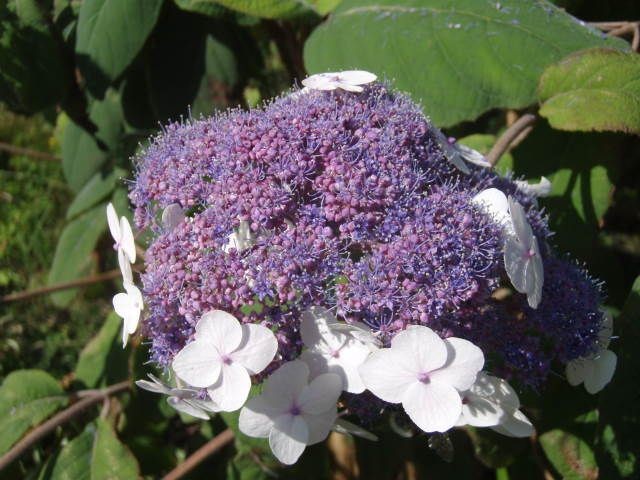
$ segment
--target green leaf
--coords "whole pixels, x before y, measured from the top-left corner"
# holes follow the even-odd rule
[[[79,67],[86,79],[89,89],[94,95],[101,97],[107,86],[120,76],[142,48],[145,42],[155,25],[159,15],[163,0],[148,0],[142,1],[120,0],[83,0],[79,13],[76,38],[76,52]]]
[[[476,458],[486,466],[493,469],[510,466],[517,458],[525,454],[529,445],[528,439],[517,439],[504,436],[485,428],[475,428],[467,427],[467,431],[472,441]]]
[[[291,17],[307,11],[307,6],[315,2],[305,2],[298,0],[193,0],[189,1],[185,0],[181,0],[177,2],[183,9],[185,4],[189,4],[191,11],[196,7],[202,11],[207,3],[217,4],[239,12],[259,17],[273,19]]]
[[[100,204],[68,223],[58,240],[52,266],[49,273],[48,280],[49,285],[75,280],[88,274],[93,264],[92,253],[99,238],[106,229],[106,221],[105,204]],[[56,306],[63,307],[67,306],[76,294],[77,288],[58,292],[51,295],[51,299]]]
[[[547,457],[554,467],[562,476],[565,480],[596,480],[598,477],[598,467],[596,463],[594,453],[587,443],[579,437],[565,431],[559,430],[553,430],[543,434],[539,438],[540,443]]]
[[[71,219],[81,213],[92,207],[109,196],[114,190],[117,184],[126,173],[123,169],[116,168],[111,172],[106,174],[102,172],[97,172],[85,185],[78,193],[68,208],[66,215],[67,220]]]
[[[110,384],[126,379],[128,373],[127,368],[128,351],[123,349],[121,340],[122,320],[114,313],[110,313],[97,335],[90,340],[80,353],[75,370],[76,379],[84,383],[87,388],[93,388]]]
[[[56,380],[47,373],[40,370],[17,370],[8,375],[0,388],[0,432],[0,454],[4,453],[14,444],[31,428],[36,426],[67,404],[68,399]]]
[[[92,101],[89,114],[90,118],[97,126],[98,130],[95,138],[73,122],[69,122],[64,131],[61,146],[63,171],[70,187],[77,192],[92,178],[109,157],[109,150],[114,151],[118,145],[123,126],[122,112],[118,95],[110,91],[103,101]]]
[[[0,13],[0,100],[6,103],[12,110],[27,114],[31,114],[50,106],[63,98],[66,88],[64,66],[59,50],[46,25],[40,22],[26,3],[21,2],[20,19],[4,5]]]
[[[599,427],[601,434],[600,440],[605,456],[599,463],[602,467],[603,478],[633,478],[639,467],[640,441],[638,435],[640,428],[640,404],[637,400],[640,396],[640,357],[637,346],[640,341],[640,275],[635,280],[621,314],[614,322],[614,338],[611,347],[618,354],[618,367],[611,382],[600,394],[600,422]]]
[[[324,24],[315,29],[307,41],[304,54],[307,70],[311,73],[359,68],[371,71],[383,78],[391,78],[398,89],[409,92],[415,100],[422,101],[425,111],[438,126],[450,126],[465,120],[472,120],[490,109],[502,107],[519,108],[532,104],[537,100],[536,89],[539,78],[545,68],[572,52],[590,47],[607,46],[628,50],[628,45],[618,39],[606,39],[600,32],[588,27],[547,1],[511,0],[496,2],[472,0],[344,0]]]
[[[624,53],[616,50],[594,49],[576,53],[553,65],[546,69],[540,80],[539,95],[542,103],[540,114],[548,118],[550,123],[554,128],[572,131],[619,131],[629,133],[640,134],[640,57],[635,53]]]
[[[73,479],[100,480],[135,479],[140,477],[139,468],[136,460],[126,446],[120,442],[111,426],[104,419],[98,419],[95,425],[89,425],[86,430],[76,437],[63,448],[56,460],[48,480],[69,480]]]

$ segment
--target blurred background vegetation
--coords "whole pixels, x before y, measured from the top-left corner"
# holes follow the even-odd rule
[[[309,73],[356,68],[374,71],[420,101],[435,124],[485,154],[507,128],[526,112],[538,116],[533,128],[515,142],[496,168],[536,181],[542,174],[553,180],[553,195],[541,201],[549,212],[557,246],[586,264],[593,275],[607,282],[607,307],[617,314],[614,347],[620,358],[615,380],[598,398],[567,386],[559,374],[543,392],[523,392],[523,402],[539,431],[532,441],[505,439],[482,431],[456,432],[449,437],[404,439],[383,431],[377,445],[333,436],[329,447],[313,446],[294,469],[280,469],[261,443],[236,434],[233,414],[204,423],[178,414],[159,398],[124,387],[114,395],[99,395],[94,403],[32,444],[0,473],[1,478],[161,478],[230,425],[236,440],[186,474],[185,478],[261,479],[266,478],[407,479],[430,478],[638,478],[637,457],[640,453],[640,358],[633,349],[639,339],[640,285],[632,286],[640,268],[640,61],[638,55],[640,4],[637,0],[556,0],[557,7],[544,0],[154,0],[0,0],[0,321],[0,454],[6,454],[34,427],[98,389],[145,376],[145,344],[120,349],[120,320],[109,312],[118,283],[95,275],[112,271],[117,262],[106,229],[104,205],[112,200],[120,213],[128,210],[126,179],[132,176],[131,156],[164,124],[236,107],[251,108],[287,90]],[[83,287],[39,295],[38,290],[85,278]],[[11,294],[36,291],[17,301]]]

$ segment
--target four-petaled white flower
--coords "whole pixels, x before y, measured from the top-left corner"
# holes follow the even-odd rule
[[[506,236],[504,248],[504,258],[505,270],[514,287],[518,292],[526,294],[529,305],[533,308],[537,308],[541,299],[544,279],[542,258],[540,252],[538,242],[527,220],[524,208],[512,197],[507,198],[499,189],[489,188],[478,193],[472,201],[493,217],[496,222],[504,229]]]
[[[334,90],[339,88],[351,92],[362,92],[364,88],[360,86],[377,80],[377,75],[366,71],[358,70],[350,70],[352,71],[333,72],[321,73],[312,75],[302,80],[302,84],[306,87],[315,90],[321,90],[323,91]]]
[[[321,307],[312,307],[303,313],[300,323],[300,335],[307,349],[301,354],[301,359],[305,361],[311,370],[312,377],[322,373],[330,372],[339,375],[343,383],[343,390],[352,393],[363,393],[365,388],[357,368],[364,362],[372,351],[377,349],[377,340],[365,325],[359,324],[352,325],[344,322],[339,322],[331,312]]]
[[[117,250],[119,266],[125,282],[133,282],[133,279],[130,264],[135,263],[136,257],[136,252],[134,238],[132,230],[127,218],[123,216],[119,219],[112,203],[107,204],[107,219],[110,232],[115,242],[114,247]]]
[[[566,374],[568,382],[573,386],[583,383],[588,393],[595,394],[604,388],[611,380],[615,371],[617,363],[617,358],[616,354],[608,349],[613,330],[613,321],[612,316],[608,313],[604,313],[603,318],[601,331],[599,332],[598,345],[598,351],[587,357],[575,359],[569,362],[566,367]]]
[[[542,259],[537,240],[526,218],[524,208],[513,198],[509,196],[509,210],[513,224],[514,234],[507,236],[504,249],[504,259],[506,272],[516,290],[527,295],[527,300],[530,307],[537,308],[541,300],[544,277]]]
[[[537,197],[546,197],[551,193],[552,185],[550,181],[546,177],[542,176],[539,183],[535,184],[531,184],[526,181],[522,180],[516,180],[515,183],[519,190],[529,195]]]
[[[140,290],[132,283],[125,280],[123,284],[126,293],[119,293],[114,296],[112,301],[114,309],[117,315],[123,318],[123,328],[122,335],[123,347],[126,346],[129,335],[135,333],[138,325],[141,312],[143,309],[143,299]]]
[[[272,362],[277,350],[277,341],[272,331],[262,325],[252,324],[242,324],[231,314],[217,309],[203,315],[196,325],[194,340],[187,344],[173,359],[172,367],[178,377],[189,385],[198,388],[206,388],[209,396],[219,407],[220,411],[236,411],[246,402],[251,385],[250,375],[258,374]]]
[[[236,249],[239,253],[251,247],[255,244],[255,236],[251,229],[249,223],[243,219],[239,225],[227,238],[227,243],[221,248],[225,253],[229,253],[231,249]]]
[[[172,230],[185,219],[185,213],[183,208],[177,203],[174,203],[169,205],[163,210],[161,220],[162,225],[167,232]]]
[[[523,413],[519,411],[520,403],[517,393],[513,389],[505,380],[480,372],[477,377],[476,381],[469,390],[461,393],[462,399],[462,410],[456,426],[470,425],[477,427],[490,427],[502,434],[515,437],[529,437],[534,431],[532,424]]]
[[[240,412],[239,423],[240,431],[249,436],[268,439],[270,447],[276,457],[284,464],[294,464],[307,446],[323,441],[328,435],[337,417],[337,408],[336,403],[342,389],[342,381],[338,375],[331,373],[321,374],[309,383],[309,368],[304,362],[296,360],[284,364],[265,381],[262,394],[249,400]]]
[[[152,374],[147,375],[153,381],[143,380],[138,380],[135,382],[138,387],[151,392],[167,395],[167,403],[176,410],[200,419],[207,420],[210,418],[208,412],[215,412],[219,411],[216,404],[212,401],[199,398],[199,391],[191,388],[178,388],[172,387],[164,383]]]
[[[481,370],[484,364],[484,357],[482,351],[469,341],[458,338],[443,339],[426,326],[410,326],[392,339],[390,348],[381,349],[371,354],[370,358],[358,369],[366,386],[373,394],[390,403],[401,403],[405,411],[416,425],[425,432],[444,432],[453,427],[459,419],[462,409],[462,401],[459,392],[468,390],[475,381],[477,373]]]

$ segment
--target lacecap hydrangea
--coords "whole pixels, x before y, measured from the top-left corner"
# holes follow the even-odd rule
[[[601,287],[581,267],[551,249],[548,222],[536,199],[537,188],[497,175],[479,154],[444,137],[414,102],[368,72],[354,71],[312,76],[299,88],[257,109],[228,111],[211,117],[168,124],[136,160],[137,171],[130,193],[137,230],[150,232],[141,278],[144,307],[141,332],[151,343],[151,360],[180,380],[180,388],[142,381],[142,387],[169,395],[175,408],[194,412],[242,409],[240,426],[248,435],[268,437],[275,454],[285,463],[293,463],[307,445],[324,439],[330,428],[349,430],[343,416],[375,426],[391,414],[408,414],[407,423],[425,431],[445,431],[456,425],[488,426],[512,435],[532,433],[509,381],[519,388],[541,389],[551,370],[600,358],[603,323]],[[468,406],[478,399],[494,403],[495,418],[481,418]],[[251,383],[265,382],[264,394],[246,401]],[[451,411],[437,418],[438,402],[453,404]],[[391,360],[405,369],[392,372],[384,365]],[[282,402],[277,392],[293,392]]]

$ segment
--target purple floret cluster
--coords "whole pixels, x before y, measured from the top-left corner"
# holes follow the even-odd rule
[[[386,343],[409,324],[427,325],[444,336],[454,335],[472,340],[486,353],[488,369],[530,387],[539,388],[555,365],[593,352],[601,325],[600,288],[581,268],[559,257],[546,244],[552,233],[534,198],[520,191],[514,182],[487,169],[470,165],[471,174],[463,174],[447,160],[436,140],[435,129],[410,99],[377,82],[358,94],[342,91],[293,93],[254,111],[233,110],[218,116],[168,125],[139,158],[137,177],[131,191],[137,228],[153,233],[145,257],[146,271],[142,276],[147,313],[142,332],[151,340],[152,360],[166,367],[191,337],[200,315],[215,308],[227,311],[244,322],[260,323],[274,330],[279,343],[277,361],[295,359],[301,351],[299,321],[301,312],[313,305],[328,307],[347,322],[362,321]],[[529,307],[524,295],[516,293],[496,299],[495,290],[508,285],[503,262],[503,232],[493,219],[472,202],[475,193],[493,186],[516,198],[524,207],[544,256],[545,280],[542,301],[536,310]],[[254,241],[247,250],[226,249],[229,236],[244,223],[249,226]],[[178,203],[187,213],[187,218],[172,229],[163,228],[159,219],[164,207]]]

